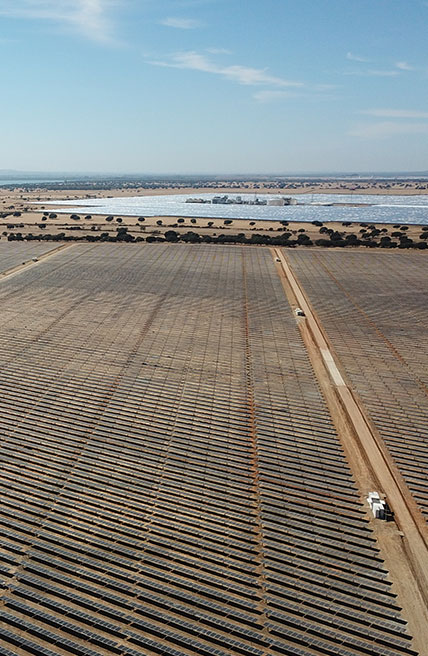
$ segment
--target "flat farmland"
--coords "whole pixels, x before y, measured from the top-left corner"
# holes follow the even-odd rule
[[[290,655],[391,656],[415,653],[372,529],[317,382],[269,249],[206,246],[105,244],[72,246],[0,282],[1,449],[0,562],[1,573],[0,654],[8,656],[75,654],[79,656],[155,654],[225,656],[286,654]]]
[[[288,253],[289,258],[295,272],[314,307],[352,385],[360,397],[423,513],[428,517],[428,346],[427,337],[428,315],[428,259],[419,253],[353,253],[312,251],[304,253]]]

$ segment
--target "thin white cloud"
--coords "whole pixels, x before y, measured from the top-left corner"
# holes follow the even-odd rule
[[[329,85],[319,84],[312,87],[306,87],[303,89],[290,90],[278,89],[266,89],[258,91],[253,94],[253,99],[259,103],[266,104],[288,99],[300,98],[304,98],[308,100],[314,100],[318,101],[327,99],[332,97],[329,92],[337,88],[335,85]]]
[[[399,75],[399,71],[395,70],[385,70],[369,69],[371,70],[355,71],[346,71],[344,74],[348,76],[353,76],[374,77],[395,77]]]
[[[193,51],[188,51],[175,54],[167,60],[161,61],[149,61],[150,64],[160,66],[181,69],[187,69],[214,74],[238,83],[242,85],[249,85],[254,86],[263,85],[267,85],[278,88],[293,87],[300,87],[305,86],[300,82],[290,81],[283,78],[270,75],[267,69],[258,69],[251,67],[240,65],[233,65],[223,66],[213,61],[204,55]]]
[[[398,71],[393,69],[389,70],[380,70],[376,69],[351,71],[346,73],[348,75],[377,76],[391,77],[397,75],[399,71],[413,71],[416,69],[406,61],[398,61],[394,63],[394,68],[399,70]],[[348,52],[346,53],[346,59],[353,62],[369,64],[375,65],[373,61],[365,57]]]
[[[393,77],[398,75],[400,74],[396,71],[392,70],[371,70],[367,71],[368,76],[389,77]]]
[[[195,29],[202,26],[201,22],[195,19],[187,18],[169,17],[159,22],[161,25],[177,29],[188,30]]]
[[[107,9],[114,4],[114,0],[0,0],[0,16],[19,19],[49,21],[64,25],[73,28],[86,37],[98,41],[110,41],[112,32],[112,26],[107,16]]]
[[[367,58],[362,56],[356,55],[351,52],[348,52],[346,55],[346,59],[351,60],[349,61],[364,63],[369,63],[370,60]]]
[[[351,136],[367,139],[383,139],[405,135],[428,135],[428,122],[424,123],[405,122],[386,121],[374,123],[356,125],[348,134]]]
[[[428,119],[428,112],[413,110],[382,109],[371,109],[367,110],[364,110],[358,113],[374,117],[382,118],[407,119]]]
[[[413,71],[415,70],[413,66],[404,61],[400,61],[395,63],[396,67],[400,70],[407,71]]]

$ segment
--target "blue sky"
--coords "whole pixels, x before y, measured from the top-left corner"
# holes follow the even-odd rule
[[[0,61],[2,98],[0,105],[0,169],[59,171],[170,173],[264,173],[428,170],[428,0],[192,0],[0,0]]]

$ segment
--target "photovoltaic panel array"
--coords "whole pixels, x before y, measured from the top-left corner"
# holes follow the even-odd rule
[[[428,343],[426,337],[428,322],[428,260],[424,253],[382,252],[300,252],[289,253],[293,268],[307,293],[353,385],[363,402],[423,513],[428,517]]]
[[[31,262],[31,260],[58,248],[60,244],[56,243],[30,242],[14,242],[0,241],[0,280],[2,273],[14,268],[25,263]]]
[[[290,655],[393,656],[413,653],[405,624],[358,495],[268,249],[204,246],[107,244],[74,246],[2,282],[0,289],[0,432],[1,442],[0,569],[1,575],[0,654],[75,654],[79,656],[165,654],[176,656]]]

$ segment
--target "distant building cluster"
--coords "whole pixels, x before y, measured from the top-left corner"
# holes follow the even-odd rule
[[[290,197],[279,197],[281,198],[277,198],[269,200],[268,203],[269,206],[288,206],[297,205],[298,203],[297,199]]]
[[[242,196],[230,197],[227,195],[215,196],[211,199],[197,198],[195,197],[186,199],[186,203],[203,204],[228,205],[244,205],[267,206],[265,205],[274,206],[282,206],[297,205],[297,200],[290,197],[281,197],[268,200],[264,199],[259,199],[257,196],[253,199],[243,199]]]

